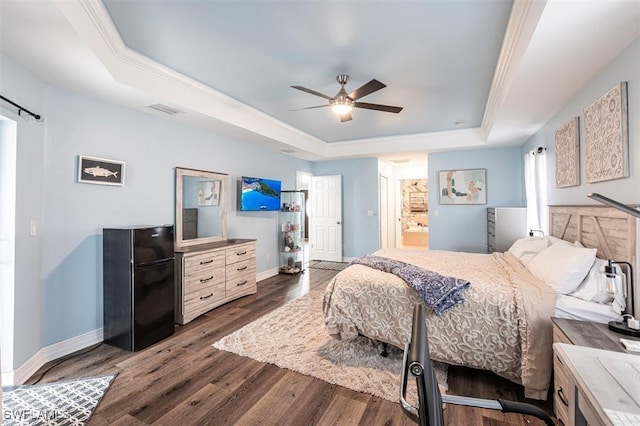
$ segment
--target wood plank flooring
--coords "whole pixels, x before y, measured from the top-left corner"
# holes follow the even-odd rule
[[[41,383],[116,372],[118,375],[91,419],[89,425],[307,425],[414,425],[404,414],[399,404],[327,383],[317,379],[216,349],[211,346],[217,340],[330,279],[337,272],[309,268],[304,274],[292,276],[281,275],[258,282],[258,293],[226,304],[198,318],[185,326],[176,326],[176,334],[140,352],[132,353],[103,344],[89,352],[77,354],[47,371],[55,362],[45,365],[28,382],[33,383],[46,371]],[[521,387],[491,373],[459,367],[449,367],[449,388],[451,394],[493,399],[498,398],[525,401]],[[503,414],[497,411],[449,405],[444,411],[447,425],[481,425],[488,426],[544,424],[537,419],[517,414]],[[552,403],[527,400],[552,413]]]

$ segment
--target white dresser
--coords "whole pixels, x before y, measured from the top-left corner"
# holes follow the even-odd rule
[[[487,209],[487,249],[488,253],[497,252],[506,252],[517,239],[528,236],[528,231],[526,228],[527,219],[526,218],[526,207],[493,207]]]
[[[176,249],[177,278],[176,293],[176,323],[185,324],[214,308],[237,298],[257,292],[256,279],[256,240],[240,239],[235,239],[200,245],[192,246]]]

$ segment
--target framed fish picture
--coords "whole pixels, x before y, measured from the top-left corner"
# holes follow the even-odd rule
[[[80,183],[86,183],[107,185],[124,186],[125,162],[100,158],[79,155],[78,158],[77,181]]]

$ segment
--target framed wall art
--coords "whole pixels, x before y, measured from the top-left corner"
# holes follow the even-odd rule
[[[627,82],[621,82],[584,109],[585,153],[585,170],[587,182],[592,183],[628,177],[629,173],[629,156],[627,92]]]
[[[220,180],[214,180],[212,181],[202,181],[198,182],[198,206],[218,206],[220,203]]]
[[[555,132],[555,155],[556,177],[556,186],[561,188],[564,187],[578,186],[580,182],[579,149],[579,117],[574,117]]]
[[[82,183],[122,186],[124,185],[125,162],[100,158],[79,155],[78,157],[77,172],[77,182]]]
[[[465,170],[446,170],[438,172],[439,182],[439,204],[456,204],[460,205],[471,204],[487,204],[486,169],[467,169]]]

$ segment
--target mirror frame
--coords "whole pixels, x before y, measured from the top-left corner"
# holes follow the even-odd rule
[[[227,240],[227,222],[226,195],[228,174],[186,168],[180,167],[176,167],[175,178],[175,221],[176,237],[175,244],[177,248],[185,247]],[[183,217],[183,178],[189,176],[207,179],[217,179],[221,181],[220,196],[220,207],[222,211],[222,235],[218,235],[210,237],[205,237],[183,240],[183,229],[182,225]]]

